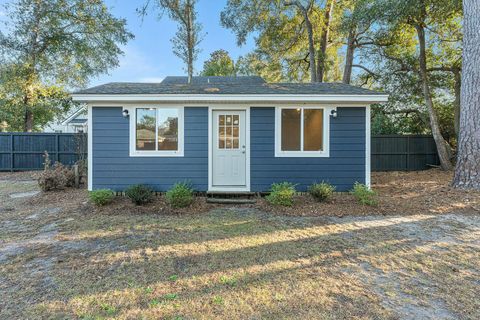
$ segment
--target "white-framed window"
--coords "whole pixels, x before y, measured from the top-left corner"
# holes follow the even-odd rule
[[[330,108],[326,107],[308,106],[290,106],[286,107],[277,107],[275,118],[275,157],[329,157],[329,138]]]
[[[130,122],[130,156],[183,156],[184,152],[184,107],[166,107],[138,106],[140,107],[129,108]]]

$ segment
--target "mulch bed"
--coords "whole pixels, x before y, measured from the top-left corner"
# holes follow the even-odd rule
[[[437,168],[425,171],[409,172],[377,172],[372,174],[372,187],[377,193],[378,205],[373,207],[359,204],[350,193],[336,193],[328,202],[318,203],[309,194],[296,195],[294,205],[290,207],[273,206],[263,198],[259,198],[255,205],[239,205],[234,207],[248,207],[275,214],[301,216],[310,216],[381,215],[432,214],[458,213],[473,214],[480,214],[480,192],[454,189],[450,185],[453,173],[441,171]],[[159,214],[164,215],[199,214],[204,213],[216,208],[225,208],[235,206],[206,203],[206,197],[196,197],[193,204],[186,208],[173,209],[169,206],[162,195],[157,196],[152,203],[142,206],[136,206],[127,197],[117,196],[113,203],[103,207],[96,207],[88,202],[88,192],[84,189],[70,189],[61,191],[42,193],[28,200],[27,204],[34,206],[51,205],[62,201],[64,207],[75,209],[95,214],[120,214],[124,213],[139,214]],[[0,180],[20,181],[35,178],[38,173],[34,172],[0,173]]]
[[[438,169],[431,170],[411,172],[376,172],[372,174],[372,189],[377,192],[378,206],[368,206],[357,203],[354,197],[347,193],[336,193],[327,203],[318,203],[309,195],[300,195],[295,198],[295,204],[291,207],[272,206],[264,199],[259,200],[257,206],[260,210],[272,213],[301,216],[331,215],[335,216],[354,215],[368,215],[377,214],[386,215],[463,213],[468,214],[480,214],[480,192],[454,189],[450,185],[452,178],[453,172],[445,172]]]
[[[207,203],[205,197],[195,197],[193,202],[189,207],[183,208],[173,208],[168,205],[163,195],[156,196],[152,202],[147,204],[138,206],[131,202],[129,198],[122,196],[117,196],[112,203],[103,207],[96,207],[92,205],[91,206],[95,213],[113,215],[125,213],[136,214],[150,214],[171,215],[194,214],[204,213],[216,208],[222,207],[223,206]]]

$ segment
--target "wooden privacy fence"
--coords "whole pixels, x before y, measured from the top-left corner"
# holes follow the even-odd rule
[[[86,159],[87,155],[87,135],[82,133],[77,134],[67,133],[0,133],[0,171],[11,171],[34,170],[42,169],[44,161],[44,151],[48,152],[52,161],[58,161],[67,165],[73,164],[81,158]],[[371,163],[372,171],[399,171],[422,170],[426,169],[433,165],[439,165],[439,161],[434,140],[431,136],[425,135],[376,135],[371,138]]]
[[[67,165],[71,165],[80,159],[86,159],[87,153],[87,135],[82,133],[75,134],[69,133],[0,133],[0,171],[14,171],[37,170],[43,168],[45,151],[48,153],[52,162],[58,161]]]
[[[371,140],[371,167],[372,171],[411,171],[424,170],[440,164],[434,139],[429,135],[374,135]]]

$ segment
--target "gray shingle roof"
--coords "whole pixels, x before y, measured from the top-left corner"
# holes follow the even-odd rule
[[[256,76],[195,76],[191,79],[193,84],[261,84],[266,82],[262,77]],[[187,84],[188,82],[188,77],[184,76],[168,76],[160,83],[168,85]]]
[[[380,95],[384,93],[377,92],[362,88],[340,83],[259,83],[257,78],[254,83],[247,81],[249,77],[230,77],[224,82],[220,82],[220,78],[215,81],[218,83],[194,83],[190,84],[182,83],[175,83],[182,81],[177,77],[167,77],[168,81],[160,83],[122,83],[118,82],[110,83],[75,92],[74,94],[103,94],[107,95],[126,94],[170,94],[174,95],[177,94],[201,94],[220,95],[224,94],[257,95],[267,94],[276,95]],[[236,82],[232,79],[243,79]],[[204,80],[196,80],[201,82]]]

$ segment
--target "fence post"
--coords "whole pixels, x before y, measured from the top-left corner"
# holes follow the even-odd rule
[[[10,134],[10,171],[13,172],[14,170],[14,138],[13,134],[14,133]]]
[[[409,163],[410,147],[410,136],[406,136],[406,171],[409,171]]]
[[[59,135],[57,132],[55,135],[55,146],[56,150],[55,157],[55,162],[59,162]]]

